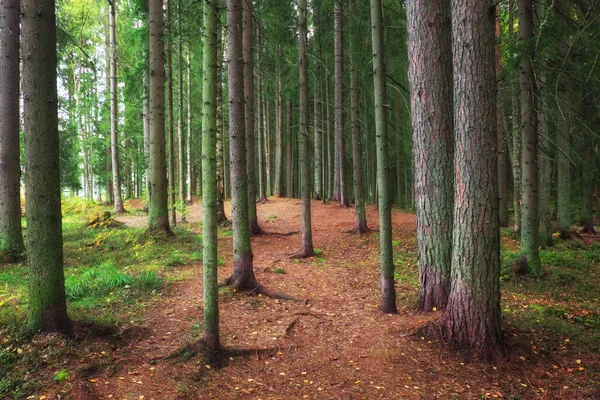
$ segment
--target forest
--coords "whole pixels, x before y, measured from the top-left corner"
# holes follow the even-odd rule
[[[600,399],[600,0],[0,0],[0,399]]]

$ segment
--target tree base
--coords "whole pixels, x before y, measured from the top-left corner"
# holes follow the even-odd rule
[[[261,295],[270,298],[284,300],[288,300],[307,303],[307,300],[294,297],[279,293],[271,290],[258,283],[258,282],[254,277],[244,278],[239,277],[236,279],[232,276],[219,283],[219,286],[227,286],[233,289],[237,292],[245,292],[254,295]]]
[[[583,229],[579,232],[583,234],[597,235],[598,233],[595,228],[592,220],[590,219],[588,219],[583,222]]]
[[[312,257],[316,256],[316,254],[313,249],[309,249],[311,250],[301,250],[297,252],[293,253],[288,256],[289,259],[303,259]]]
[[[577,232],[575,232],[567,230],[561,230],[560,235],[561,240],[566,240],[564,241],[570,240],[574,240],[581,239],[581,238]]]
[[[16,264],[25,261],[25,256],[24,252],[16,250],[7,250],[3,251],[0,251],[0,264]]]
[[[268,202],[268,199],[266,197],[262,196],[256,201],[256,204],[264,204]]]

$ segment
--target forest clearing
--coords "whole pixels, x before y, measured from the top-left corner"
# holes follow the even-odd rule
[[[544,279],[514,276],[512,266],[517,246],[509,234],[503,238],[502,304],[505,346],[503,359],[490,364],[468,358],[420,335],[419,328],[436,319],[439,313],[421,315],[416,312],[418,277],[414,215],[393,211],[394,252],[399,314],[390,316],[378,310],[378,279],[377,212],[372,206],[366,209],[371,233],[363,236],[346,232],[353,226],[353,210],[313,201],[314,236],[319,255],[306,260],[291,260],[286,257],[296,249],[300,226],[300,200],[273,198],[258,207],[259,220],[267,233],[253,238],[255,272],[260,281],[276,291],[307,300],[303,302],[272,299],[222,289],[219,296],[223,345],[250,351],[246,355],[229,359],[221,369],[208,369],[197,350],[202,328],[201,244],[194,233],[200,232],[200,206],[191,206],[187,223],[177,226],[178,237],[163,245],[143,236],[146,219],[139,201],[125,202],[132,215],[119,218],[126,225],[118,227],[86,227],[89,218],[105,208],[74,200],[65,218],[65,250],[67,289],[77,339],[68,342],[56,335],[42,335],[30,343],[18,329],[25,315],[25,266],[19,265],[0,270],[0,285],[11,289],[0,292],[0,320],[2,343],[0,371],[11,372],[0,379],[0,394],[7,398],[84,399],[259,399],[472,399],[490,398],[521,399],[596,399],[600,394],[599,330],[600,312],[598,307],[600,243],[563,242],[541,255],[547,271]],[[219,231],[219,279],[227,278],[232,261],[230,226]],[[97,282],[87,282],[83,276],[95,270]],[[115,269],[103,277],[102,267],[111,265]],[[290,237],[275,234],[294,232]]]

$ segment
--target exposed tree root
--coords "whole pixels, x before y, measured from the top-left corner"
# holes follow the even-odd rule
[[[283,237],[292,236],[300,233],[300,231],[292,231],[290,232],[283,233],[277,232],[263,232],[264,235],[273,236],[279,236]]]
[[[292,320],[288,325],[285,330],[285,335],[287,336],[294,327],[298,322],[298,321],[297,317],[296,319]]]
[[[584,221],[583,225],[583,229],[579,233],[593,235],[597,235],[598,233],[595,228],[593,222],[594,221],[587,219],[589,220]]]
[[[264,197],[259,197],[261,198],[257,199],[256,204],[264,204],[268,202],[268,199]]]
[[[355,227],[352,229],[350,229],[343,232],[349,234],[365,235],[370,233],[374,231],[367,227],[365,228]]]
[[[257,358],[261,355],[265,355],[272,356],[282,349],[278,347],[258,348],[243,349],[237,348],[229,348],[219,345],[218,348],[211,348],[205,344],[202,340],[196,342],[185,344],[166,356],[158,357],[151,359],[154,361],[163,359],[165,360],[181,358],[188,359],[199,356],[203,359],[203,364],[209,365],[211,368],[218,369],[224,367],[231,357],[237,357],[256,356]]]
[[[308,252],[305,250],[300,250],[300,251],[293,253],[288,256],[289,259],[303,259],[312,257],[316,256],[316,254],[313,249],[313,251]]]
[[[246,292],[252,295],[261,295],[265,297],[282,300],[288,300],[298,302],[308,303],[308,299],[298,298],[277,292],[271,290],[267,288],[260,284],[255,280],[251,283],[242,282],[233,280],[232,277],[229,277],[219,283],[219,287],[223,287],[228,286],[238,292]]]

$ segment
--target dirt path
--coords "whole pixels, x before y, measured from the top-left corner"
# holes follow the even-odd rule
[[[253,239],[256,275],[261,283],[277,291],[309,300],[308,304],[253,297],[242,294],[222,294],[220,300],[222,342],[227,346],[246,349],[272,347],[279,348],[270,355],[257,355],[232,359],[227,366],[217,371],[207,368],[198,358],[184,351],[175,357],[165,358],[200,337],[199,324],[202,319],[201,265],[189,266],[197,278],[174,284],[149,308],[146,327],[132,327],[123,345],[113,347],[111,354],[99,355],[95,363],[90,362],[90,373],[81,380],[79,397],[89,399],[429,399],[499,397],[510,393],[533,399],[544,394],[537,389],[548,386],[542,373],[508,364],[496,366],[466,362],[457,354],[447,351],[443,346],[412,335],[419,326],[437,316],[419,316],[414,314],[416,290],[414,283],[398,281],[399,315],[383,315],[377,308],[379,297],[378,235],[376,231],[364,237],[346,233],[353,225],[353,210],[340,208],[336,205],[313,202],[313,230],[315,247],[323,251],[322,257],[298,261],[285,258],[300,247],[300,234],[288,236],[264,235]],[[268,232],[300,231],[300,200],[273,199],[258,207],[260,225]],[[415,216],[393,211],[394,237],[406,248],[414,247]],[[220,237],[220,253],[225,261],[219,272],[219,279],[227,277],[231,268],[231,237]],[[369,227],[377,229],[377,211],[368,208]],[[200,206],[192,206],[189,219],[197,223],[201,217]],[[127,217],[125,221],[132,225],[145,223],[145,217]],[[569,399],[569,390],[558,387],[554,393]],[[93,368],[104,359],[109,367]]]

